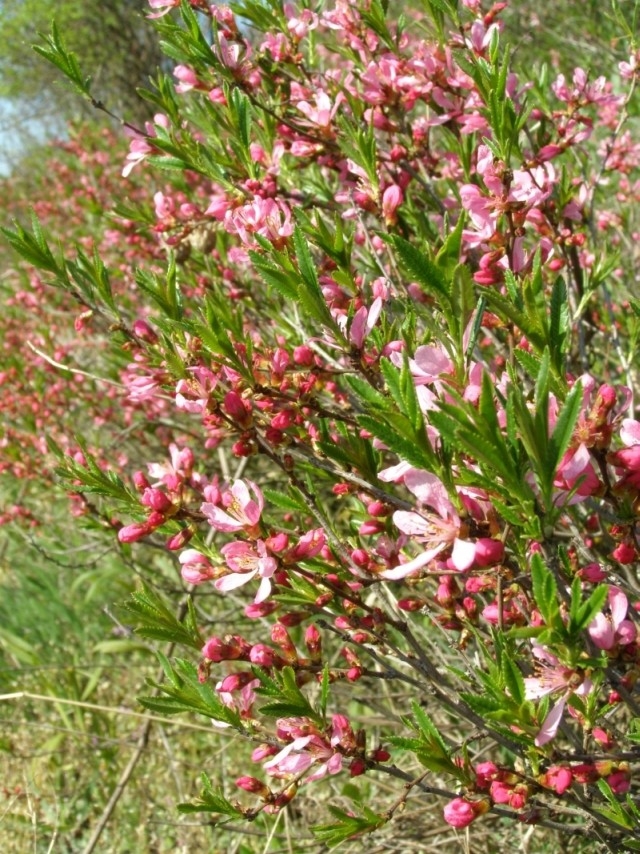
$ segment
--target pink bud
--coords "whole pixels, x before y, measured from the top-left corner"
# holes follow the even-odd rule
[[[230,391],[224,396],[223,407],[226,413],[239,425],[245,428],[249,426],[251,422],[250,412],[251,413],[250,405],[247,404],[238,393],[234,391]]]
[[[234,781],[237,787],[253,794],[257,794],[266,800],[270,798],[271,793],[268,787],[261,781],[256,778],[248,776],[243,776]]]
[[[394,184],[386,188],[383,194],[382,201],[382,210],[385,221],[388,225],[392,225],[396,223],[397,219],[396,211],[403,201],[403,193],[399,186]]]
[[[158,341],[158,337],[149,324],[144,319],[137,319],[133,325],[133,332],[138,338],[150,344],[156,344]]]
[[[265,540],[265,545],[268,551],[272,553],[279,553],[285,550],[289,544],[289,539],[286,533],[279,533],[274,535],[273,535]]]
[[[173,506],[172,502],[166,494],[159,489],[151,487],[145,489],[141,498],[141,504],[161,513],[167,513]]]
[[[293,359],[296,365],[303,367],[311,367],[314,363],[315,359],[313,351],[306,345],[301,345],[303,346],[296,347],[293,352]]]
[[[382,517],[387,516],[389,512],[389,508],[385,503],[381,501],[376,500],[369,503],[366,508],[369,515],[376,517]]]
[[[570,787],[573,781],[573,775],[570,769],[562,766],[552,766],[547,770],[545,777],[545,784],[556,791],[557,794],[561,795]]]
[[[147,523],[133,523],[133,524],[123,527],[118,532],[118,540],[122,543],[131,543],[139,540],[151,533]]]
[[[296,649],[284,625],[280,623],[275,623],[272,628],[271,633],[271,640],[279,646],[288,662],[297,662],[298,658]]]
[[[284,664],[283,659],[271,648],[264,644],[256,644],[251,649],[249,655],[249,659],[252,663],[262,667],[271,667],[280,664]]]
[[[166,518],[164,514],[158,511],[154,510],[148,516],[146,524],[149,530],[151,531],[161,526],[166,522]]]
[[[476,786],[481,789],[488,789],[491,782],[498,778],[499,774],[501,773],[499,768],[491,761],[487,761],[478,764],[475,768],[476,780]]]
[[[612,557],[621,564],[625,565],[633,562],[636,558],[636,549],[631,544],[622,542],[618,545],[611,554]]]
[[[498,564],[503,560],[505,551],[504,545],[501,541],[489,538],[479,538],[475,544],[475,565],[482,568]]]
[[[456,798],[448,803],[444,808],[443,813],[445,821],[451,826],[458,829],[466,827],[472,823],[477,815],[475,805],[463,798]]]
[[[191,539],[193,537],[194,531],[189,528],[183,528],[177,533],[169,538],[166,543],[166,548],[171,551],[176,551],[184,547]]]
[[[615,794],[623,794],[629,791],[630,787],[630,776],[628,771],[618,770],[606,778],[609,785]]]
[[[278,751],[277,747],[266,744],[262,744],[253,750],[251,756],[252,762],[260,762],[269,757],[275,755]]]
[[[273,613],[278,607],[277,603],[269,601],[271,602],[263,602],[257,604],[253,603],[245,607],[244,614],[250,619],[261,619]]]
[[[140,491],[142,491],[150,487],[150,483],[142,471],[136,471],[133,475],[133,482],[136,488]]]
[[[578,577],[590,583],[599,583],[605,580],[607,576],[598,563],[591,563],[580,569],[577,573]]]
[[[245,687],[256,677],[251,673],[243,672],[228,675],[220,684],[218,690],[222,693],[231,693],[235,691],[240,690]]]
[[[374,519],[365,520],[359,527],[358,532],[361,536],[367,536],[374,535],[383,531],[384,529],[384,522]]]
[[[366,764],[362,758],[357,757],[352,760],[349,766],[350,777],[354,777],[362,775],[366,770]]]
[[[423,600],[415,598],[408,598],[406,599],[402,599],[397,602],[397,605],[399,609],[408,612],[417,611],[426,606],[427,602]]]
[[[321,658],[322,643],[321,642],[321,636],[317,628],[313,623],[307,629],[305,633],[305,645],[306,645],[310,655],[314,661]]]

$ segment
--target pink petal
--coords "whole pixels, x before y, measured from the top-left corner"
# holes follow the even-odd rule
[[[455,538],[451,557],[451,561],[456,570],[463,571],[471,567],[475,559],[475,543],[462,540]]]
[[[628,601],[626,596],[621,589],[611,585],[608,592],[608,599],[611,610],[611,620],[615,631],[625,618],[627,614],[628,606]]]
[[[620,437],[626,446],[630,446],[640,444],[640,422],[633,419],[623,419],[620,431]]]
[[[242,523],[235,519],[215,505],[210,503],[203,503],[200,508],[201,512],[205,514],[210,525],[217,530],[224,532],[233,532],[241,530],[244,527]]]
[[[598,613],[588,626],[588,633],[593,642],[599,649],[608,650],[612,648],[614,644],[614,630],[610,620],[602,613]]]
[[[428,521],[418,514],[410,511],[395,511],[393,515],[394,524],[405,534],[417,536],[424,536],[429,532],[430,528]]]
[[[259,604],[267,599],[270,595],[272,586],[269,578],[263,578],[260,584],[256,595],[254,600],[254,604]]]
[[[411,561],[380,573],[380,577],[390,580],[400,580],[415,571],[421,568],[433,560],[439,553],[445,549],[448,543],[443,543],[432,549],[426,551]]]
[[[220,591],[225,592],[235,589],[246,584],[255,574],[255,570],[254,572],[244,573],[232,573],[218,579],[214,582],[214,586]]]
[[[536,746],[542,746],[551,741],[556,736],[563,714],[566,702],[566,697],[562,697],[551,709],[544,722],[534,741]]]

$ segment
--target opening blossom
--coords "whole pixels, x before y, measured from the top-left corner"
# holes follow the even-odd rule
[[[217,579],[213,584],[217,589],[223,592],[235,589],[247,583],[257,575],[261,580],[258,591],[254,600],[254,604],[259,604],[270,596],[272,585],[270,580],[278,566],[277,560],[268,554],[265,544],[262,540],[257,540],[255,545],[239,541],[230,543],[224,546],[220,550],[232,572]]]
[[[452,547],[451,562],[456,571],[464,571],[471,567],[475,560],[476,544],[460,537],[462,523],[458,514],[448,496],[444,485],[435,475],[415,469],[410,469],[404,476],[404,482],[407,487],[422,503],[436,511],[435,513],[418,513],[411,511],[396,511],[393,515],[394,524],[405,534],[414,537],[417,541],[426,545],[426,550],[412,560],[381,573],[381,577],[393,580],[399,580],[425,566],[447,548]]]
[[[637,634],[636,626],[631,620],[626,619],[628,608],[628,599],[621,589],[614,586],[609,586],[608,596],[609,616],[599,612],[588,627],[588,633],[592,641],[599,649],[610,650],[617,646],[625,646],[634,642]]]
[[[222,532],[235,532],[245,529],[252,529],[258,524],[264,505],[264,498],[260,489],[253,481],[236,480],[230,490],[223,494],[222,499],[223,508],[209,502],[203,503],[200,508],[213,528]]]
[[[562,665],[558,658],[539,645],[534,643],[533,648],[533,655],[540,661],[540,671],[538,676],[525,678],[525,699],[530,700],[538,699],[559,691],[563,691],[562,695],[550,710],[534,740],[535,745],[540,747],[555,739],[562,718],[567,700],[571,694],[583,696],[589,693],[593,686],[592,681],[576,670]]]

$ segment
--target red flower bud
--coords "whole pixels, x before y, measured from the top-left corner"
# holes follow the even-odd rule
[[[271,791],[264,783],[256,778],[248,776],[242,776],[235,781],[235,785],[243,790],[260,796],[265,800],[271,799]]]

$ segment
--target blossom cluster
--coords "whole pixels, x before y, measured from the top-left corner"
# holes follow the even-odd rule
[[[155,115],[130,140],[119,171],[138,202],[91,246],[113,267],[111,286],[86,254],[51,264],[15,302],[40,305],[52,280],[83,307],[73,327],[112,371],[108,406],[88,407],[84,370],[76,381],[82,418],[130,428],[127,453],[58,436],[59,461],[82,513],[96,513],[128,555],[152,547],[173,555],[175,589],[198,602],[212,596],[236,615],[229,633],[179,623],[176,637],[190,645],[214,721],[255,742],[252,769],[235,780],[244,801],[215,801],[229,816],[278,813],[294,799],[300,787],[340,773],[396,780],[405,792],[390,809],[360,814],[357,832],[386,824],[400,804],[424,792],[446,797],[444,823],[462,829],[490,812],[540,825],[570,807],[589,828],[606,814],[611,842],[635,840],[637,769],[638,600],[640,437],[633,362],[640,310],[625,289],[625,264],[633,262],[636,239],[640,152],[628,106],[637,81],[636,53],[622,61],[614,79],[591,79],[581,67],[544,85],[517,74],[503,45],[502,4],[444,2],[433,15],[409,8],[404,26],[374,0],[307,5],[244,3],[245,23],[227,6],[150,0],[149,11],[175,65],[153,97]],[[389,724],[378,731],[355,722],[354,704],[371,708],[378,684],[400,684],[421,703],[389,710]],[[50,372],[73,351],[59,346],[45,369]],[[349,835],[349,815],[322,832]],[[28,258],[25,230],[9,236]],[[178,677],[164,687],[172,697],[182,683]]]

